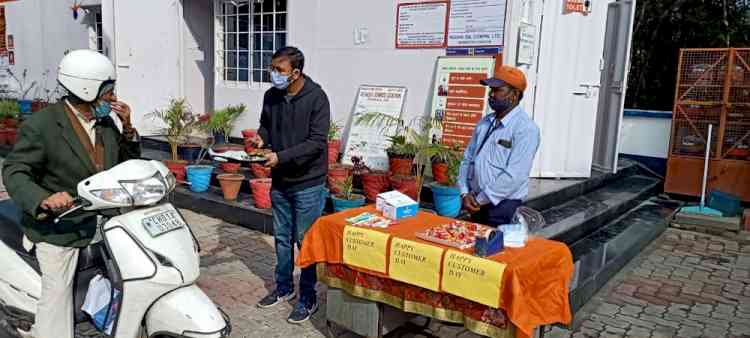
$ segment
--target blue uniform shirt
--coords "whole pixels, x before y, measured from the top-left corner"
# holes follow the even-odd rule
[[[517,106],[500,121],[496,121],[494,113],[486,116],[480,121],[475,130],[469,145],[465,150],[464,157],[460,167],[458,182],[462,194],[471,193],[475,194],[478,203],[482,205],[492,203],[494,206],[507,199],[525,200],[528,195],[528,186],[529,176],[540,141],[540,130],[521,107]],[[482,143],[486,136],[483,148]]]

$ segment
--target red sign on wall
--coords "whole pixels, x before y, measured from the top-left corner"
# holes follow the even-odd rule
[[[565,13],[581,13],[585,15],[589,14],[591,11],[591,0],[565,0]]]

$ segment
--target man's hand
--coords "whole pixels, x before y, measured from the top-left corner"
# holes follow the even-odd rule
[[[123,123],[123,124],[128,126],[131,125],[131,109],[129,105],[121,101],[116,101],[111,103],[112,112],[113,111],[116,113]]]
[[[39,206],[44,210],[52,211],[72,208],[74,204],[74,199],[66,192],[60,192],[52,195],[43,201]]]
[[[265,145],[264,142],[260,136],[256,134],[255,136],[249,139],[249,142],[255,146],[256,148],[261,149]]]
[[[266,154],[265,157],[266,161],[264,165],[266,167],[271,168],[275,167],[278,163],[278,157],[276,153],[268,153],[270,154]]]
[[[477,212],[481,210],[481,205],[476,201],[475,197],[471,194],[466,194],[463,198],[463,207],[467,210],[472,214]]]

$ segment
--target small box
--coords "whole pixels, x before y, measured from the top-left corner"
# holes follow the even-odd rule
[[[495,229],[488,232],[487,237],[481,236],[477,236],[475,241],[475,245],[474,247],[476,255],[482,257],[488,257],[503,251],[504,247],[504,238],[502,230]]]
[[[384,207],[387,202],[387,201],[399,198],[409,198],[406,195],[396,190],[392,191],[391,191],[378,194],[376,200],[376,208],[377,210],[382,212]]]
[[[409,197],[399,192],[394,193],[390,192],[382,198],[379,196],[376,203],[376,208],[380,207],[384,216],[393,220],[398,220],[410,217],[416,216],[417,212],[419,208],[417,202],[413,200]]]

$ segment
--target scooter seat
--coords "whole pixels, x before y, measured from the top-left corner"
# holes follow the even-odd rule
[[[19,256],[38,273],[42,273],[35,255],[35,250],[27,251],[23,243],[24,234],[20,227],[20,211],[11,200],[8,200],[0,202],[0,241],[2,242],[12,250],[16,251]]]

